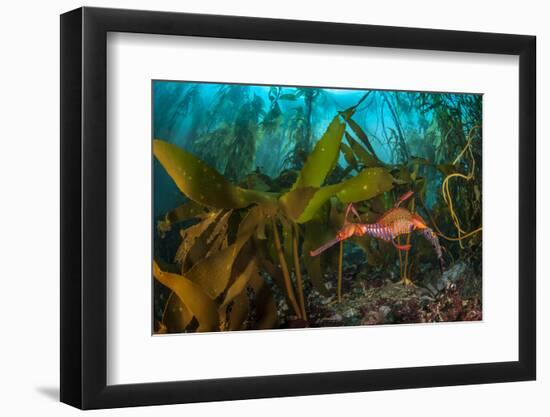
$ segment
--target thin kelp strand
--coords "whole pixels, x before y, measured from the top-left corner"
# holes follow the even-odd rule
[[[476,125],[471,128],[467,137],[467,141],[465,146],[453,162],[453,166],[457,164],[465,153],[466,151],[470,155],[471,163],[470,172],[466,175],[459,173],[453,173],[446,176],[442,184],[441,190],[443,198],[449,209],[452,221],[458,233],[458,237],[454,238],[450,238],[442,233],[436,226],[438,233],[445,239],[459,242],[461,248],[463,248],[462,240],[482,230],[482,226],[468,233],[461,228],[460,221],[455,211],[452,197],[449,185],[449,180],[452,178],[462,178],[468,181],[472,180],[474,178],[475,166],[475,159],[471,147],[472,142],[474,137],[473,132],[480,127]]]

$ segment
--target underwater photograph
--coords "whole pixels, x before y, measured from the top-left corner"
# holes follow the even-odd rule
[[[475,321],[482,321],[482,95],[452,92],[433,92],[152,80],[153,254],[152,266],[152,334],[159,334]]]

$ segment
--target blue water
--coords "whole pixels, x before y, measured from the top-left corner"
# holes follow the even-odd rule
[[[282,99],[286,95],[296,95],[296,87],[279,87],[277,102],[284,121],[283,126],[268,134],[262,130],[262,123],[268,115],[273,102],[273,88],[269,86],[237,85],[166,81],[154,81],[152,86],[153,112],[153,137],[175,144],[191,152],[211,165],[223,174],[233,172],[233,181],[239,181],[252,171],[256,170],[272,178],[278,177],[284,170],[292,167],[289,159],[296,145],[290,119],[297,114],[306,114],[307,110],[305,95],[300,95],[294,100]],[[469,103],[474,107],[481,106],[481,96],[458,94],[448,94],[372,90],[364,101],[358,106],[353,118],[367,134],[379,159],[388,164],[401,164],[415,156],[427,159],[435,163],[449,163],[445,155],[438,155],[438,147],[451,129],[461,129],[465,132],[476,122],[467,109],[459,116],[460,126],[450,126],[444,131],[435,120],[442,108],[454,108],[461,110],[460,103]],[[336,114],[358,103],[369,90],[337,89],[321,88],[312,103],[310,119],[311,147],[318,141]],[[257,132],[253,155],[246,167],[230,167],[235,161],[227,159],[231,148],[231,135],[226,136],[223,143],[205,137],[220,128],[233,129],[240,112],[247,103],[253,108],[250,124],[252,130]],[[159,192],[154,192],[154,213],[156,217],[173,208],[185,200],[159,163],[154,160],[154,186]],[[435,200],[435,191],[440,184],[441,178],[435,173],[424,173],[430,176],[430,189],[427,195],[428,205]],[[346,160],[341,156],[338,164],[345,168]],[[399,137],[404,138],[405,144],[399,144]],[[201,139],[207,146],[197,146]],[[407,156],[400,149],[407,149]]]

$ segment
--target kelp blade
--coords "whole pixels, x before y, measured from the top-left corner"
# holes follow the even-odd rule
[[[173,273],[162,271],[158,264],[154,260],[153,265],[153,275],[159,282],[172,290],[189,309],[197,319],[199,323],[198,331],[211,331],[218,330],[219,323],[217,307],[215,303],[201,288],[201,287],[189,279],[181,275]]]
[[[317,143],[314,149],[308,157],[300,173],[298,178],[292,188],[292,190],[301,187],[320,187],[337,162],[341,142],[345,127],[345,123],[341,122],[338,115],[331,122],[323,136]]]
[[[365,149],[347,132],[345,132],[345,137],[358,160],[362,162],[365,166],[370,167],[374,167],[382,165],[379,160]]]
[[[243,246],[253,234],[260,223],[263,219],[263,212],[259,206],[254,206],[248,213],[239,226],[239,230],[235,242],[224,249],[202,260],[193,266],[186,274],[189,279],[196,283],[213,299],[219,296],[227,287],[231,274],[233,264]]]
[[[363,170],[356,176],[344,181],[336,194],[339,200],[344,203],[351,203],[370,199],[393,188],[393,178],[389,172],[384,168],[369,168]]]
[[[311,187],[300,187],[295,189],[284,194],[279,200],[280,203],[284,211],[290,218],[294,219],[298,219],[301,215],[308,205],[311,199],[315,194],[319,188]]]
[[[348,118],[346,121],[350,127],[356,135],[363,143],[367,148],[372,155],[377,159],[379,159],[378,158],[373,147],[368,138],[368,137],[364,131],[352,118]]]
[[[184,332],[191,321],[193,317],[193,313],[189,309],[173,291],[166,302],[162,319],[162,323],[165,325],[167,333],[179,333]]]
[[[229,209],[240,208],[274,198],[270,194],[262,192],[240,188],[227,181],[220,173],[192,154],[170,143],[156,139],[153,143],[153,151],[155,156],[176,184],[182,193],[199,204],[220,209]]]
[[[321,294],[325,296],[329,296],[329,292],[324,284],[321,266],[321,255],[314,257],[310,256],[309,252],[316,249],[333,237],[330,230],[326,228],[323,222],[320,219],[316,218],[305,224],[304,241],[302,249],[303,254],[302,255],[303,261],[314,288]]]
[[[337,184],[323,187],[317,190],[300,216],[297,220],[298,223],[304,223],[312,219],[317,212],[328,199],[333,196],[337,196],[340,201],[344,203],[351,203],[370,199],[393,188],[393,177],[385,168],[379,167],[374,168],[367,168],[363,170],[356,176]]]
[[[248,283],[253,276],[258,275],[258,269],[257,260],[254,256],[250,261],[244,270],[239,275],[234,282],[228,289],[227,293],[223,302],[222,307],[226,306],[245,290]]]

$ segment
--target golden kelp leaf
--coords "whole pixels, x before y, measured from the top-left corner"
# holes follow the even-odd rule
[[[233,264],[242,247],[254,233],[257,226],[262,220],[262,212],[257,206],[250,210],[239,226],[236,240],[233,244],[209,257],[198,262],[186,273],[186,277],[196,283],[213,299],[219,296],[226,288],[230,278]]]
[[[257,172],[253,172],[245,177],[244,181],[246,182],[248,189],[252,189],[258,191],[267,191],[270,189],[270,185],[266,182],[267,178],[263,177]]]
[[[439,164],[435,167],[445,176],[447,176],[457,172],[456,166],[452,164]]]
[[[193,313],[189,309],[173,291],[167,300],[163,316],[162,321],[166,328],[166,333],[179,333],[184,332],[186,327],[191,321],[193,317]]]
[[[277,205],[276,201],[271,202],[266,202],[249,209],[245,216],[239,225],[237,236],[244,235],[250,236],[250,234],[254,232],[259,225],[264,222],[266,218],[273,216],[277,211]]]
[[[219,234],[225,234],[225,232],[227,228],[229,218],[232,214],[232,210],[230,210],[225,213],[215,225],[210,235],[207,240],[207,244],[210,245],[215,239]]]
[[[212,230],[206,240],[206,246],[208,247],[208,251],[205,257],[208,257],[221,250],[227,248],[228,235],[227,237],[228,223],[229,219],[232,213],[232,210],[227,211],[214,226]]]
[[[293,234],[292,225],[289,220],[280,215],[279,219],[282,226],[282,232],[281,236],[284,256],[289,270],[293,270],[293,241],[292,243]]]
[[[204,212],[204,208],[195,202],[193,201],[188,201],[167,213],[164,219],[158,222],[157,228],[163,238],[166,232],[170,231],[172,225],[195,217],[201,216]]]
[[[165,324],[164,326],[164,323],[157,321],[156,320],[155,331],[154,329],[154,334],[166,334],[167,332],[167,328]]]
[[[246,291],[244,291],[237,296],[230,305],[219,310],[222,311],[227,315],[227,309],[230,308],[229,321],[227,329],[232,331],[241,330],[243,326],[243,322],[247,319],[249,311],[249,300]]]
[[[270,194],[252,190],[243,189],[228,182],[222,175],[195,156],[172,144],[156,139],[153,143],[153,153],[182,192],[192,200],[202,205],[223,209],[241,208],[246,206],[273,198]]]
[[[284,293],[288,303],[290,302],[286,293],[285,285],[284,282],[284,278],[281,269],[276,266],[273,262],[262,255],[259,260],[261,268],[270,275],[274,282],[280,290]]]
[[[178,248],[175,258],[175,262],[179,264],[183,267],[190,250],[196,242],[215,220],[218,218],[219,212],[212,212],[205,215],[204,220],[198,223],[180,231],[182,242]]]
[[[251,278],[250,285],[253,289],[255,293],[255,301],[257,322],[256,327],[259,329],[271,329],[279,327],[279,320],[277,307],[274,299],[273,298],[271,290],[260,276],[257,274]]]
[[[240,250],[246,241],[241,238],[233,244],[209,257],[202,260],[195,264],[186,274],[190,280],[196,283],[213,299],[214,299],[225,290],[231,274],[232,265]]]
[[[368,167],[375,167],[381,165],[379,160],[360,145],[356,140],[351,137],[348,132],[345,132],[346,139],[350,145],[352,149],[358,160]]]
[[[298,177],[291,190],[302,187],[320,187],[334,166],[337,161],[341,142],[345,127],[345,124],[340,121],[340,117],[336,116],[332,121],[324,134],[308,157]]]
[[[372,155],[377,159],[378,159],[368,137],[364,131],[353,119],[349,118],[346,121],[355,134],[367,148]]]
[[[261,222],[258,226],[256,230],[256,238],[260,240],[264,240],[266,239],[265,222]]]
[[[242,271],[229,288],[227,292],[224,300],[221,307],[225,307],[227,305],[240,294],[244,291],[249,281],[253,276],[258,275],[258,266],[256,258],[252,258],[244,270]]]
[[[297,221],[299,223],[304,223],[312,219],[315,214],[326,201],[335,194],[341,202],[345,203],[356,202],[370,199],[381,193],[388,191],[393,188],[393,178],[385,168],[378,167],[376,168],[368,168],[364,169],[356,176],[337,184],[323,187],[318,189]]]
[[[181,275],[162,271],[155,260],[153,263],[153,275],[159,282],[172,290],[189,309],[197,319],[199,323],[198,331],[210,331],[217,330],[219,324],[217,307],[213,300],[207,296],[200,286],[196,284],[189,279]]]
[[[209,247],[206,257],[212,256],[214,254],[228,247],[228,238],[227,234],[219,234],[212,243]]]
[[[284,194],[279,200],[283,209],[287,216],[295,220],[299,218],[302,213],[317,190],[317,188],[313,187],[301,187],[293,190]]]

